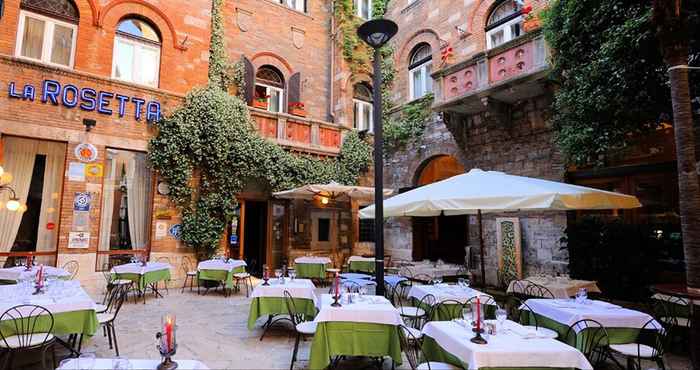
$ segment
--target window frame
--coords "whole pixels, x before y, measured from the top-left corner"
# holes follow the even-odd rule
[[[432,67],[432,58],[427,58],[417,63],[415,67],[409,69],[409,86],[410,100],[416,100],[422,98],[428,94],[433,92],[432,78],[428,72],[428,67]],[[421,81],[422,87],[421,85],[422,93],[420,96],[416,96],[416,88],[413,76],[417,73],[419,73],[424,77]]]
[[[284,113],[285,111],[284,107],[285,93],[285,89],[256,81],[254,86],[259,86],[264,87],[266,90],[265,96],[271,96],[268,98],[268,104],[267,111],[274,113]],[[279,98],[278,98],[280,110],[276,111],[271,110],[271,106],[270,101],[272,97],[271,90],[279,92]]]
[[[502,21],[488,27],[487,26],[486,35],[485,33],[487,50],[492,49],[509,42],[517,38],[522,37],[525,33],[522,27],[521,27],[520,35],[516,36],[513,36],[512,31],[513,25],[517,24],[521,24],[524,22],[524,18],[522,14],[513,13],[515,16],[510,16],[506,18]],[[491,36],[496,33],[502,31],[503,31],[503,41],[496,45],[493,44]]]
[[[292,6],[288,4],[288,1],[291,1],[289,0],[279,0],[279,3],[284,6],[290,9],[303,13],[308,13],[307,6],[307,0],[295,0],[301,2],[296,4],[296,6]]]
[[[62,68],[74,69],[78,28],[78,24],[69,22],[53,17],[22,9],[20,9],[17,35],[15,45],[15,56],[19,58],[40,63]],[[26,20],[27,16],[44,22],[43,39],[41,53],[41,58],[38,59],[22,55],[23,40],[24,36]],[[51,62],[51,56],[53,49],[53,38],[56,24],[73,30],[72,35],[71,49],[69,61],[69,65]]]
[[[360,99],[354,98],[353,101],[353,127],[359,131],[366,130],[370,133],[374,133],[373,110],[373,103]],[[369,111],[369,122],[364,122],[364,113],[365,109]]]
[[[355,8],[355,15],[364,20],[371,20],[373,17],[372,11],[373,9],[373,0],[361,0],[357,0],[353,3],[356,5]],[[367,12],[368,17],[366,19],[362,14],[364,10],[364,2],[366,1],[367,7],[368,7]]]
[[[162,43],[157,43],[151,40],[118,31],[116,31],[114,38],[113,49],[112,68],[111,77],[116,80],[124,82],[131,83],[154,88],[158,88],[160,84],[161,58],[162,50]],[[119,42],[123,42],[131,45],[134,49],[134,54],[132,62],[132,74],[133,80],[122,78],[116,76],[116,70],[118,60],[117,55]],[[140,69],[135,67],[141,64],[142,53],[139,52],[144,49],[149,49],[156,52],[157,57],[156,62],[157,67],[156,74],[156,80],[155,85],[148,84],[140,80],[141,78]],[[128,19],[122,19],[120,23]],[[135,76],[139,76],[138,80]]]

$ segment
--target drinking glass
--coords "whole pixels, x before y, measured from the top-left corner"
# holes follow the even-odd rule
[[[436,276],[435,279],[435,283],[437,284],[441,284],[443,281],[443,277],[441,276]]]
[[[282,273],[280,269],[276,269],[274,272],[276,278],[279,279],[281,277]]]
[[[72,358],[68,358],[63,360],[59,363],[59,369],[62,370],[79,370],[80,366],[77,359]]]
[[[507,311],[501,308],[498,308],[495,312],[496,319],[498,323],[498,331],[500,331],[504,329],[504,325],[506,320],[507,320]]]
[[[294,281],[296,276],[296,272],[294,270],[290,270],[289,273],[288,273],[291,280]]]
[[[366,286],[361,286],[359,289],[359,294],[363,299],[365,295],[367,295],[368,290]]]
[[[117,357],[112,360],[112,369],[115,370],[131,370],[132,368],[131,364],[127,358],[123,357]]]
[[[466,323],[470,323],[472,319],[472,309],[471,305],[467,305],[462,308],[462,317],[465,321]]]
[[[79,368],[83,370],[93,370],[95,366],[96,357],[94,353],[84,352],[79,356],[77,363],[78,361],[79,365]]]

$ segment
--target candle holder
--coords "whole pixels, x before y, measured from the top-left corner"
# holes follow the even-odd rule
[[[263,273],[263,277],[264,283],[261,285],[265,286],[269,286],[269,271],[267,266],[266,265],[262,268],[264,269]]]
[[[477,344],[484,345],[488,343],[485,338],[484,339],[481,335],[484,331],[483,329],[479,328],[480,329],[474,328],[471,330],[477,334],[474,337],[470,339],[471,342]]]
[[[331,307],[341,307],[342,305],[343,304],[339,303],[339,296],[340,295],[336,294],[334,296],[334,301],[331,305]]]
[[[173,348],[168,352],[167,347],[163,342],[165,341],[165,335],[159,331],[156,335],[156,337],[159,343],[158,348],[160,354],[163,361],[157,366],[157,370],[175,370],[178,366],[177,362],[171,360],[174,355],[175,355],[177,347],[176,343],[173,344]]]

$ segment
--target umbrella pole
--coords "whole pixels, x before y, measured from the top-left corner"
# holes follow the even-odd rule
[[[482,218],[482,214],[481,210],[477,210],[477,214],[479,233],[480,254],[481,274],[481,278],[482,286],[484,287],[486,286],[485,279],[485,267],[484,246],[483,231]]]

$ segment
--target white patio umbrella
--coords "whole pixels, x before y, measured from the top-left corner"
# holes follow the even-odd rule
[[[351,186],[343,185],[336,182],[331,182],[327,184],[311,184],[288,190],[277,192],[273,194],[274,197],[282,199],[312,199],[315,197],[323,197],[331,199],[350,199],[367,202],[373,200],[374,196],[374,187]],[[393,193],[393,189],[383,189],[384,196],[388,196]]]
[[[481,213],[496,213],[520,211],[625,209],[642,207],[640,201],[633,196],[575,185],[533,178],[510,175],[502,172],[473,169],[468,172],[397,195],[384,201],[384,217],[413,216],[426,217],[444,215],[478,214],[482,277],[482,283],[485,278],[484,251],[481,218]],[[374,218],[374,204],[360,211],[360,218]]]

